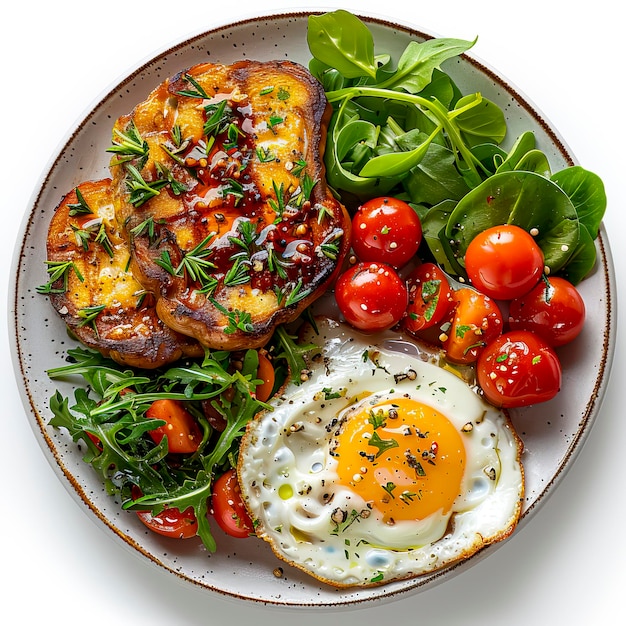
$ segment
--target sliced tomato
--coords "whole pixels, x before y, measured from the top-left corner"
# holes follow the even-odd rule
[[[266,402],[271,397],[275,382],[275,373],[273,365],[271,361],[263,350],[259,350],[258,355],[259,363],[257,373],[257,379],[264,381],[256,387],[255,395],[258,400],[262,402]]]
[[[244,538],[254,534],[254,527],[243,502],[237,475],[235,469],[230,469],[220,476],[214,483],[211,504],[211,512],[220,528],[226,533],[236,538]]]
[[[148,418],[163,420],[167,423],[148,432],[155,443],[159,444],[165,435],[167,436],[169,452],[177,454],[190,454],[196,451],[202,439],[202,432],[194,417],[184,407],[182,402],[171,399],[160,399],[153,403],[145,413]]]
[[[499,336],[503,330],[503,319],[502,314],[496,302],[486,295],[468,287],[456,289],[453,293],[454,307],[451,320],[442,342],[444,348],[450,361],[461,364],[474,363],[485,346]]]
[[[403,319],[403,325],[408,332],[415,333],[439,324],[447,315],[453,303],[452,290],[446,275],[438,266],[432,263],[423,263],[414,270],[407,279],[409,301],[407,309],[407,314]]]
[[[530,291],[539,281],[544,270],[544,259],[543,252],[534,239],[527,231],[517,226],[505,224],[486,229],[471,241],[465,253],[465,268],[472,285],[483,293],[495,299],[508,300],[519,297]]]
[[[187,539],[196,536],[198,528],[197,520],[192,506],[182,512],[177,508],[172,507],[165,509],[154,517],[150,511],[144,510],[135,511],[138,517],[144,525],[152,531],[163,536],[179,539]],[[132,491],[133,498],[137,498],[141,496],[141,491],[135,486]]]
[[[557,276],[547,278],[539,283],[527,294],[510,302],[508,323],[511,330],[529,330],[540,336],[552,346],[556,347],[568,343],[577,337],[583,329],[586,315],[585,305],[582,297],[574,285],[565,279]]]
[[[477,364],[477,380],[487,400],[496,407],[511,408],[526,406],[550,400],[557,394],[561,386],[562,374],[561,364],[554,350],[541,338],[529,331],[511,331],[502,335],[486,347],[479,357]]]
[[[420,219],[414,209],[404,201],[391,197],[382,197],[372,199],[359,206],[352,220],[352,245],[355,255],[362,261],[372,261],[383,262],[397,269],[401,268],[413,258],[417,251],[422,239],[422,228]]]
[[[408,293],[405,283],[391,266],[381,263],[368,262],[356,264],[339,276],[335,286],[335,298],[342,314],[348,323],[365,332],[375,332],[390,328],[398,323],[405,314],[408,301]]]

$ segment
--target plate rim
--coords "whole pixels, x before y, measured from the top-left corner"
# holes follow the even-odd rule
[[[357,591],[343,601],[323,603],[289,602],[245,596],[202,583],[168,566],[109,521],[86,495],[60,457],[50,436],[46,431],[46,425],[29,391],[19,336],[19,321],[20,271],[30,228],[43,191],[58,166],[64,151],[87,124],[99,107],[118,90],[129,84],[158,59],[199,41],[213,37],[228,28],[244,27],[261,21],[299,19],[328,11],[296,9],[288,11],[280,10],[246,16],[234,21],[224,20],[211,28],[199,30],[154,51],[129,68],[97,95],[70,127],[43,169],[28,201],[17,236],[11,263],[8,299],[8,328],[15,381],[26,413],[33,433],[47,460],[74,500],[82,505],[88,516],[102,531],[110,530],[127,549],[187,583],[224,596],[268,605],[304,608],[336,607],[386,601],[436,585],[474,565],[511,538],[484,548],[471,557],[436,572],[426,580],[413,579],[413,584],[389,591],[390,585],[380,587],[389,592],[360,598]],[[599,252],[596,271],[603,269],[603,281],[608,302],[601,363],[595,380],[594,393],[588,402],[577,431],[554,475],[534,502],[523,512],[518,524],[518,529],[528,523],[553,493],[582,449],[601,409],[610,376],[615,349],[617,296],[615,272],[607,234],[603,222],[599,229],[597,248]],[[483,60],[471,53],[463,53],[463,58],[508,93],[540,126],[569,165],[578,164],[577,159],[556,128],[551,125],[538,107],[512,82]],[[438,36],[404,20],[365,12],[353,12],[366,22],[402,31],[408,35],[426,38]]]

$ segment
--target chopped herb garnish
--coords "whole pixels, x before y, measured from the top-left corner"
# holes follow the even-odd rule
[[[174,195],[178,196],[188,191],[188,187],[183,183],[177,180],[173,175],[170,169],[165,166],[161,163],[157,161],[156,166],[157,170],[161,177],[169,183],[171,191]]]
[[[465,334],[473,329],[472,328],[472,327],[468,325],[458,325],[455,331],[456,337],[460,338],[464,338]]]
[[[372,425],[375,430],[378,428],[382,427],[386,424],[387,414],[380,408],[376,413],[372,410],[370,411],[370,415],[367,421]]]
[[[342,393],[334,391],[330,388],[325,388],[321,391],[323,391],[325,400],[329,400],[338,398],[342,397]]]
[[[190,279],[201,284],[204,288],[211,277],[207,270],[215,269],[216,265],[207,259],[213,253],[212,249],[208,247],[210,242],[214,238],[214,233],[210,233],[197,245],[191,250],[185,254],[179,265],[174,272],[175,275],[182,276],[185,271]]]
[[[89,248],[89,244],[91,240],[92,236],[92,231],[80,228],[74,225],[70,225],[74,233],[75,239],[77,246],[82,247],[86,252]]]
[[[333,536],[343,532],[356,521],[360,519],[360,513],[354,509],[348,514],[347,512],[340,509],[335,509],[331,515],[331,519],[335,525],[334,529],[330,532]]]
[[[396,485],[391,481],[386,483],[386,485],[382,485],[382,487],[391,497],[395,499],[395,497],[392,492],[396,489]]]
[[[250,267],[248,259],[237,256],[235,259],[233,264],[227,272],[224,278],[224,285],[229,287],[246,284],[250,281],[250,273],[249,275]]]
[[[284,195],[284,184],[281,182],[279,186],[276,181],[272,181],[275,198],[269,198],[268,202],[272,209],[276,214],[276,221],[281,221],[286,205]]]
[[[148,237],[150,243],[154,243],[155,239],[155,225],[154,218],[151,216],[130,230],[130,233],[135,237],[137,237],[146,234]]]
[[[291,291],[286,297],[284,306],[287,307],[291,306],[299,302],[310,294],[311,289],[302,289],[303,285],[303,281],[302,278],[299,278],[297,283]]]
[[[203,132],[206,136],[219,134],[227,129],[231,120],[232,111],[226,100],[223,100],[217,104],[211,104],[206,107],[207,119],[203,128]]]
[[[221,312],[228,317],[228,323],[224,330],[224,334],[233,334],[239,330],[248,333],[252,332],[254,328],[251,319],[250,313],[238,310],[237,309],[230,311],[213,298],[210,298],[210,302]]]
[[[301,159],[300,159],[295,162],[291,171],[292,174],[297,177],[300,177],[302,173],[306,167],[307,164],[305,160]]]
[[[69,216],[84,215],[94,213],[88,205],[83,195],[78,187],[76,187],[75,190],[78,202],[72,204],[68,204]]]
[[[106,231],[105,224],[101,223],[97,233],[95,237],[95,242],[101,245],[110,257],[113,258],[114,254],[111,242],[108,236]]]
[[[128,175],[126,181],[128,189],[130,193],[129,202],[137,208],[153,197],[159,195],[161,189],[169,183],[166,179],[160,179],[150,182],[146,182],[137,168],[127,162],[125,166]]]
[[[50,277],[49,281],[45,284],[37,287],[37,292],[41,294],[64,293],[68,290],[69,271],[74,271],[78,279],[83,282],[84,278],[76,266],[73,261],[46,261],[47,271]],[[52,285],[61,278],[63,279],[62,288],[53,288]]]
[[[132,120],[124,132],[113,128],[113,145],[106,150],[116,155],[113,165],[118,165],[135,159],[139,159],[139,168],[143,167],[148,157],[149,151],[149,147],[146,141],[142,139],[136,126]]]
[[[93,306],[86,307],[77,311],[77,315],[83,320],[79,323],[79,327],[90,325],[97,335],[97,329],[95,325],[95,321],[97,317],[104,309],[106,305],[95,305]]]
[[[269,148],[261,146],[256,148],[256,153],[258,160],[262,163],[266,163],[274,161],[276,157],[274,156]]]
[[[430,321],[435,313],[439,299],[439,292],[441,281],[435,279],[422,282],[421,285],[421,296],[423,301],[427,306],[423,315],[426,321]]]
[[[400,494],[400,500],[404,502],[406,504],[408,504],[413,501],[415,497],[419,494],[406,490]]]
[[[398,440],[392,439],[387,439],[385,440],[381,439],[377,432],[374,431],[371,438],[368,441],[368,445],[375,447],[379,450],[378,451],[375,456],[377,458],[386,451],[399,446]]]
[[[176,93],[179,95],[186,96],[191,98],[208,99],[210,98],[204,89],[192,76],[188,74],[184,74],[183,78],[192,85],[193,89],[180,90]]]
[[[279,124],[283,122],[284,122],[284,118],[279,116],[270,116],[269,121],[269,126],[272,130]]]

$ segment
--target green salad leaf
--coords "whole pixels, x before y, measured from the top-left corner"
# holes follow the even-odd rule
[[[322,84],[333,110],[328,132],[325,159],[328,183],[350,209],[376,196],[394,195],[412,204],[423,223],[425,250],[439,265],[454,276],[464,277],[464,253],[472,237],[489,227],[510,222],[533,232],[542,250],[549,271],[567,276],[575,285],[587,275],[595,263],[595,240],[608,201],[601,178],[577,165],[555,172],[532,131],[523,131],[508,150],[503,145],[509,131],[503,110],[480,93],[462,93],[442,65],[473,48],[476,41],[440,38],[409,42],[397,60],[386,53],[377,53],[372,34],[361,20],[341,10],[309,18],[310,69]]]

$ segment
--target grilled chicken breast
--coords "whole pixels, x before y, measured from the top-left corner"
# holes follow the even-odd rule
[[[83,183],[63,197],[54,214],[48,229],[47,248],[48,268],[52,279],[48,291],[51,303],[73,333],[81,342],[122,364],[144,368],[154,368],[187,356],[201,355],[204,351],[196,341],[169,328],[157,316],[154,296],[145,290],[129,271],[129,252],[126,240],[120,233],[114,211],[110,178],[97,181]]]
[[[167,326],[211,348],[231,350],[263,346],[277,325],[294,319],[331,284],[350,247],[350,219],[345,209],[326,186],[323,162],[326,128],[331,111],[321,86],[302,66],[286,61],[264,62],[242,61],[232,65],[200,64],[165,81],[129,114],[118,119],[114,127],[111,168],[115,200],[115,213],[130,247],[132,273],[145,289],[157,296],[156,311]]]

